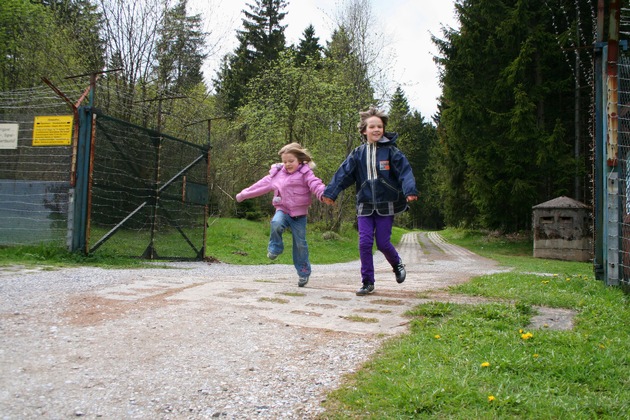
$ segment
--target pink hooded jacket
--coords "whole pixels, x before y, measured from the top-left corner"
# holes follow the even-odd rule
[[[236,195],[236,199],[238,202],[263,195],[274,190],[273,204],[276,209],[282,211],[292,217],[307,215],[308,209],[312,202],[311,197],[311,193],[315,195],[319,201],[325,189],[325,185],[322,180],[315,176],[311,168],[306,164],[301,164],[296,171],[292,173],[288,173],[282,164],[274,164],[267,175],[249,187],[246,188]]]

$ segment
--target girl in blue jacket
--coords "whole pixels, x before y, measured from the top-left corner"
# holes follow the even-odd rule
[[[406,277],[405,267],[397,251],[391,242],[392,229],[395,215],[408,209],[408,203],[417,199],[418,193],[411,167],[406,157],[395,145],[398,134],[384,132],[389,116],[374,107],[370,107],[367,111],[361,112],[358,127],[364,143],[352,151],[338,169],[323,193],[322,202],[332,205],[341,191],[354,184],[356,188],[356,204],[358,223],[362,286],[356,293],[360,297],[374,292],[374,267],[372,249],[375,240],[378,249],[392,266],[397,282],[402,284]]]

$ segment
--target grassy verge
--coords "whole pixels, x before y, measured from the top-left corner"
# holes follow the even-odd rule
[[[283,236],[285,250],[277,259],[272,262],[266,257],[270,226],[268,222],[258,222],[239,219],[220,218],[210,220],[209,225],[207,244],[207,254],[220,261],[232,264],[250,265],[279,263],[284,264],[292,264],[292,239],[290,231],[285,232]],[[358,233],[351,224],[346,223],[339,234],[333,234],[325,230],[322,225],[312,223],[307,226],[307,239],[311,264],[328,264],[352,261],[358,259]],[[395,227],[392,234],[392,242],[397,244],[405,231]]]
[[[453,229],[448,229],[440,232],[441,236],[448,241],[466,248],[478,254],[498,261],[501,265],[513,268],[518,271],[527,272],[556,273],[560,272],[581,273],[590,276],[594,271],[591,263],[563,261],[533,258],[533,243],[531,238],[518,236],[511,237],[487,235],[483,232]]]
[[[531,244],[524,240],[491,239],[479,233],[448,230],[440,233],[449,240],[514,268],[513,272],[474,278],[468,283],[451,288],[450,292],[499,299],[501,303],[470,305],[434,302],[421,305],[409,312],[412,327],[409,334],[390,340],[359,372],[347,378],[343,386],[331,394],[326,403],[328,410],[322,417],[330,419],[437,418],[461,419],[482,418],[544,419],[567,418],[627,418],[630,411],[630,319],[629,298],[618,289],[606,287],[592,276],[592,264],[534,259],[531,255]],[[528,325],[538,305],[576,310],[574,328],[568,332],[544,328],[534,330]]]
[[[59,246],[51,245],[4,247],[0,247],[0,266],[17,264],[29,266],[43,265],[58,266],[71,266],[90,265],[108,267],[144,267],[148,261],[137,258],[147,246],[148,236],[134,234],[134,232],[120,232],[111,243],[89,256],[84,256],[77,253],[69,253]],[[206,254],[209,258],[226,263],[247,265],[258,264],[292,264],[292,239],[290,231],[284,233],[285,252],[272,262],[265,256],[269,239],[269,221],[258,222],[241,219],[223,218],[213,218],[208,221]],[[347,223],[339,234],[331,234],[321,225],[310,223],[307,228],[307,238],[312,264],[327,264],[351,261],[358,259],[358,234],[351,224]],[[159,252],[163,251],[168,255],[188,255],[191,249],[170,249],[178,244],[187,247],[178,233],[159,232]],[[392,238],[393,243],[398,243],[405,230],[394,227]]]
[[[80,253],[73,253],[66,251],[63,247],[49,244],[40,244],[42,245],[24,246],[0,247],[0,266],[7,266],[18,265],[28,267],[35,267],[39,266],[56,267],[97,266],[107,268],[122,268],[145,267],[148,261],[132,258],[109,253],[100,253],[96,255],[88,256],[81,255]]]
[[[290,231],[286,231],[283,236],[285,250],[277,259],[272,262],[266,257],[270,226],[268,221],[261,222],[227,218],[210,219],[207,240],[207,254],[213,258],[226,263],[243,265],[274,264],[292,264],[292,237]],[[307,239],[310,257],[312,264],[325,264],[349,261],[358,259],[357,238],[357,233],[350,224],[346,225],[340,235],[330,235],[320,225],[310,223],[307,227]]]

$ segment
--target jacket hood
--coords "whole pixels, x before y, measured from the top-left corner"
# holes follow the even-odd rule
[[[393,145],[395,144],[398,138],[398,133],[394,132],[385,132],[383,138],[378,142],[386,143],[388,142]]]
[[[383,137],[377,142],[381,144],[386,144],[395,145],[398,138],[398,133],[394,132],[385,132]],[[366,143],[367,143],[366,139],[362,140]]]

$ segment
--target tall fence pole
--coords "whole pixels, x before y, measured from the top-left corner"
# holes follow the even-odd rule
[[[618,89],[619,29],[620,17],[619,0],[611,0],[609,6],[609,34],[607,46],[606,84],[608,93],[607,104],[607,136],[606,140],[607,164],[607,180],[606,184],[608,216],[607,229],[607,258],[606,281],[607,285],[618,285],[620,273],[619,253],[620,233],[619,215],[620,211],[618,154],[619,150],[618,137]]]
[[[595,97],[594,101],[595,107],[594,147],[593,172],[593,204],[594,216],[593,225],[594,256],[593,265],[595,277],[599,280],[605,279],[605,243],[604,238],[605,225],[604,221],[606,213],[604,203],[604,191],[606,191],[604,179],[605,157],[605,138],[604,134],[605,126],[604,114],[603,110],[605,106],[605,96],[603,66],[606,54],[606,47],[604,42],[605,0],[598,0],[597,28],[594,61],[594,75]]]
[[[69,194],[69,201],[68,234],[67,243],[68,249],[72,252],[80,250],[87,252],[86,247],[87,194],[88,190],[89,163],[91,135],[91,112],[90,107],[78,107],[91,91],[93,87],[92,82],[75,104],[46,78],[41,79],[71,107],[74,118],[73,153],[70,180],[71,188]]]

